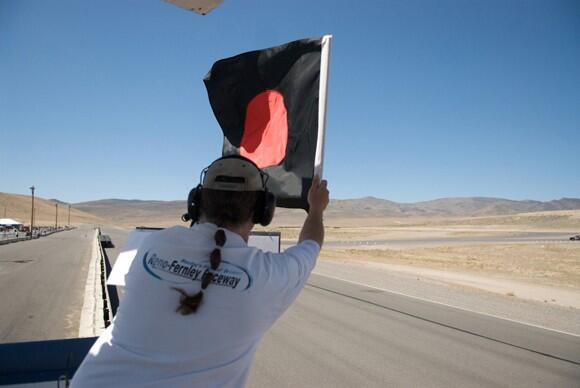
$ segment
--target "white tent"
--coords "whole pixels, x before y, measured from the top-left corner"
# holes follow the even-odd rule
[[[18,226],[23,225],[23,223],[9,218],[0,218],[0,226]]]

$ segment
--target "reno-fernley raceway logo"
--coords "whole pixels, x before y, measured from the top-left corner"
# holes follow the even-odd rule
[[[210,270],[208,261],[200,263],[185,259],[165,259],[158,256],[154,253],[147,251],[143,258],[143,265],[148,274],[158,279],[178,284],[190,283],[192,281],[201,281],[204,273]],[[226,261],[222,261],[217,271],[214,271],[214,277],[212,284],[218,286],[227,287],[232,289],[245,291],[251,287],[252,280],[246,269]]]

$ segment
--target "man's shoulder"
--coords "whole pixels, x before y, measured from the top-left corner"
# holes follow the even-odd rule
[[[185,228],[187,227],[175,225],[155,232],[162,236],[165,235],[179,235],[193,231],[189,228]]]
[[[150,239],[162,237],[167,237],[169,236],[182,234],[187,229],[181,226],[174,226],[162,229],[153,231],[150,232],[148,238]]]
[[[195,232],[187,228],[180,226],[172,226],[164,229],[152,232],[146,238],[144,242],[148,244],[167,243],[174,243],[185,242],[192,239],[196,234]]]

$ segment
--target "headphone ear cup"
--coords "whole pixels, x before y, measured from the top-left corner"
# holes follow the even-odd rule
[[[187,213],[192,223],[197,223],[200,217],[200,213],[202,196],[202,185],[200,184],[192,189],[188,196],[187,209]]]
[[[264,191],[263,202],[261,210],[261,216],[259,221],[260,225],[265,226],[269,225],[273,218],[275,210],[276,204],[276,196],[268,191]]]
[[[257,195],[256,203],[255,204],[252,218],[252,222],[255,224],[261,224],[261,222],[263,218],[263,211],[265,203],[265,197],[264,192],[258,192]]]

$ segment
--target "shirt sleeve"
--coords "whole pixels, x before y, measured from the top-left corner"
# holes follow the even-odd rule
[[[304,286],[311,272],[315,266],[320,250],[320,246],[314,240],[307,240],[289,248],[282,253],[278,254],[271,254],[266,257],[266,264],[268,275],[268,279],[265,286],[269,302],[273,304],[271,307],[274,314],[272,318],[277,319],[292,303],[297,297]]]

